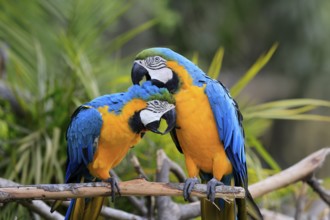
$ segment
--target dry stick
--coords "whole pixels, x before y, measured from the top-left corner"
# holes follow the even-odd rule
[[[52,213],[50,213],[50,208],[47,204],[42,201],[28,201],[23,200],[19,201],[19,203],[27,208],[32,211],[36,213],[45,219],[56,220],[62,220],[65,218],[60,213],[56,211]],[[1,178],[0,179],[0,187],[16,186],[20,185],[12,181]],[[1,197],[1,192],[0,195]]]
[[[138,220],[147,220],[146,218],[133,214],[117,209],[104,206],[103,206],[100,213],[100,216],[114,220],[133,220],[131,219]],[[69,207],[70,203],[69,201],[65,201],[61,204],[67,207]],[[50,209],[49,207],[48,210]]]
[[[47,200],[52,199],[56,199],[79,198],[84,197],[107,196],[111,196],[111,187],[109,183],[101,182],[94,182],[92,183],[84,183],[62,184],[54,184],[24,185],[0,188],[0,202],[5,202],[29,199]],[[128,196],[134,195],[138,196],[182,196],[183,183],[163,183],[149,182],[142,179],[136,179],[118,183],[121,190],[121,196]],[[227,200],[231,200],[235,198],[244,198],[244,189],[240,187],[222,186],[218,186],[216,189],[216,198],[223,198]],[[202,184],[196,184],[195,191],[191,192],[193,196],[202,197],[206,197],[206,185]]]
[[[146,198],[146,202],[145,203],[143,199],[143,209],[144,207],[146,211],[144,215],[145,216],[147,216],[150,220],[154,214],[153,212],[154,208],[154,205],[152,201],[152,197],[151,196],[147,196]],[[142,167],[138,159],[134,154],[131,158],[131,161],[134,167],[136,172],[139,174],[140,178],[145,178],[143,179],[149,180]]]
[[[283,188],[289,185],[302,180],[306,180],[306,177],[308,177],[318,168],[322,165],[325,160],[326,156],[330,153],[330,148],[323,148],[313,153],[302,160],[296,164],[286,169],[279,173],[258,182],[250,186],[249,190],[253,198],[256,198],[278,189]]]
[[[320,183],[320,180],[317,179],[313,176],[306,181],[306,182],[320,197],[326,203],[330,206],[330,191],[323,188]]]
[[[142,168],[138,159],[134,154],[131,159],[131,161],[134,167],[136,172],[139,174],[140,178],[144,178],[144,179],[148,180],[148,178],[144,171],[143,172],[143,168]]]
[[[103,206],[101,211],[101,215],[106,218],[108,218],[114,220],[146,220],[148,219],[137,215],[136,215],[120,210],[108,207]]]
[[[303,212],[306,201],[305,199],[307,191],[308,185],[304,183],[300,189],[296,199],[295,210],[294,220],[295,219],[302,219]]]

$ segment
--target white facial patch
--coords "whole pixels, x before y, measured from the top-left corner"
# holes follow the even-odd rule
[[[172,70],[166,67],[158,70],[151,70],[147,68],[150,76],[152,80],[153,79],[157,79],[159,81],[163,82],[164,84],[168,82],[171,78],[172,80],[173,75]]]
[[[148,57],[144,60],[140,60],[134,61],[137,63],[147,69],[151,79],[155,79],[164,83],[164,84],[169,81],[173,77],[173,73],[171,69],[166,66],[166,60],[159,56],[155,56],[151,57]]]
[[[141,122],[145,125],[155,121],[160,121],[161,117],[167,112],[175,108],[175,106],[174,105],[167,102],[165,101],[154,100],[147,102],[147,107],[140,112],[140,114]]]

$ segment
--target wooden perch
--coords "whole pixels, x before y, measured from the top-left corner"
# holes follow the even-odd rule
[[[59,184],[44,184],[28,186],[29,185],[23,185],[0,188],[0,202],[6,202],[24,199],[36,199],[40,200],[73,198],[99,196],[111,196],[111,188],[110,184],[103,182],[98,182],[96,183]],[[182,196],[183,183],[163,183],[149,182],[143,179],[132,180],[118,183],[121,191],[122,196],[130,195],[143,196],[149,195],[156,196]],[[216,189],[216,197],[231,201],[235,198],[244,198],[244,189],[240,187],[222,186],[218,186]],[[198,197],[206,197],[206,184],[197,184],[191,195]]]

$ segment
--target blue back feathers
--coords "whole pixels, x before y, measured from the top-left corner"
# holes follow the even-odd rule
[[[109,106],[109,112],[113,111],[117,114],[119,114],[126,103],[132,100],[133,99],[141,99],[145,101],[148,101],[151,97],[156,95],[165,96],[170,93],[164,88],[157,88],[159,87],[152,85],[151,81],[145,81],[141,86],[137,85],[132,85],[134,86],[129,87],[128,91],[123,93],[118,93],[107,95],[101,96],[89,102],[84,104],[84,105],[89,106],[96,108],[104,106]]]

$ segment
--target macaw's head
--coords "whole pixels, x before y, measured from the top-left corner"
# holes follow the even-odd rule
[[[133,116],[130,118],[129,123],[130,126],[134,132],[139,133],[144,130],[149,130],[155,133],[162,134],[166,134],[174,128],[176,124],[176,119],[175,102],[172,96],[166,88],[160,88],[151,84],[151,82],[144,82],[141,86],[135,85],[129,88],[128,92],[132,97],[136,98],[141,99],[146,102],[146,107],[135,112]],[[163,132],[159,131],[160,123],[163,118],[167,122],[167,129]]]
[[[203,71],[200,69],[188,59],[173,51],[167,48],[151,48],[142,51],[137,55],[132,68],[131,76],[133,84],[138,84],[144,77],[149,80],[155,85],[159,87],[164,87],[168,89],[171,93],[177,92],[180,88],[182,86],[186,84],[192,84],[198,81],[199,78],[204,75]]]

